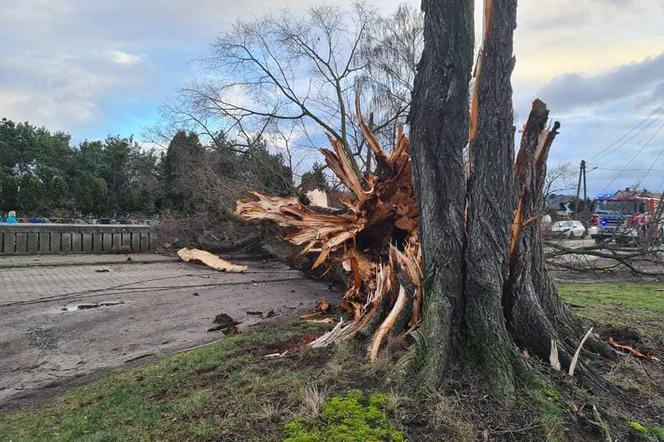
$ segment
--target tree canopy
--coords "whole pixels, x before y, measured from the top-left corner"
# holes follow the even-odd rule
[[[109,136],[103,140],[85,140],[77,146],[72,145],[70,136],[62,132],[52,132],[45,128],[3,119],[0,123],[0,212],[15,210],[22,216],[115,217],[130,215],[151,215],[161,210],[180,212],[202,211],[223,213],[239,193],[251,188],[284,194],[292,193],[294,186],[291,172],[283,155],[271,152],[264,140],[257,140],[241,152],[231,147],[233,143],[220,134],[208,145],[203,144],[194,132],[176,131],[165,152],[159,155],[154,151],[142,148],[132,137]]]

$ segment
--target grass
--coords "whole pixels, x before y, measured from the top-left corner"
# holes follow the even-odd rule
[[[661,319],[664,314],[664,284],[659,283],[593,283],[591,284],[561,284],[557,287],[563,299],[572,306],[574,311],[579,315],[600,323],[618,326],[628,326],[636,329],[643,335],[664,344],[664,329],[661,325]]]
[[[554,385],[542,384],[523,392],[514,411],[490,404],[480,383],[467,379],[451,386],[445,394],[433,395],[408,387],[410,376],[400,362],[409,360],[410,351],[404,353],[403,341],[390,338],[378,364],[367,365],[365,348],[356,341],[345,342],[327,350],[302,347],[302,342],[330,326],[298,322],[249,329],[241,334],[228,336],[213,344],[133,369],[125,370],[73,390],[38,409],[0,414],[0,441],[279,441],[334,440],[333,435],[346,434],[346,440],[474,440],[490,428],[496,438],[507,437],[511,431],[526,431],[534,439],[565,440],[561,433],[566,427],[569,399],[562,400]],[[658,319],[664,312],[664,284],[619,283],[615,284],[567,284],[559,286],[560,294],[581,315],[598,322],[637,328],[644,336],[664,341],[664,334]],[[642,423],[651,437],[661,437],[664,432],[653,420],[643,419],[638,413],[630,420]],[[635,367],[625,366],[623,384],[628,387]],[[265,358],[267,354],[280,353],[289,350],[285,357]],[[649,393],[645,389],[639,393],[643,397]]]
[[[311,325],[296,324],[270,329],[257,329],[229,337],[205,347],[171,357],[157,363],[124,371],[74,390],[39,409],[0,415],[0,441],[116,441],[154,440],[158,441],[207,440],[221,436],[221,440],[280,440],[283,417],[296,409],[301,401],[301,386],[317,377],[315,351],[307,351],[311,363],[300,366],[297,355],[291,359],[265,359],[264,355],[289,345],[289,341],[311,331]]]

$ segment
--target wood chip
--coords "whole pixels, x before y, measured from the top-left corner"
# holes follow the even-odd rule
[[[614,341],[612,337],[609,337],[608,344],[617,349],[631,354],[636,357],[641,359],[652,360],[650,356],[643,353],[637,350],[630,346],[626,345],[620,344]]]
[[[286,350],[282,353],[274,353],[263,356],[266,358],[280,358],[284,357],[288,354],[288,350]]]
[[[236,265],[206,251],[195,249],[185,248],[178,250],[177,255],[185,262],[193,262],[202,264],[219,271],[234,273],[240,273],[245,272],[249,267],[241,265]]]
[[[335,320],[331,318],[327,317],[329,318],[319,319],[314,319],[306,320],[306,322],[310,323],[314,323],[331,324],[329,325],[335,324]]]

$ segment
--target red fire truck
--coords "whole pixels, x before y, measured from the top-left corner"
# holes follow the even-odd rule
[[[599,196],[594,200],[594,210],[589,231],[590,235],[597,243],[613,239],[622,242],[631,242],[643,239],[661,240],[664,236],[664,226],[662,222],[662,207],[660,207],[662,195],[635,191],[628,188],[611,195],[604,194]]]

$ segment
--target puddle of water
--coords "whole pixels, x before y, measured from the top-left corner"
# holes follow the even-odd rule
[[[68,312],[73,312],[83,310],[96,309],[96,308],[113,306],[117,305],[124,304],[124,301],[106,301],[108,302],[90,303],[86,303],[72,304],[65,306],[60,310]]]

